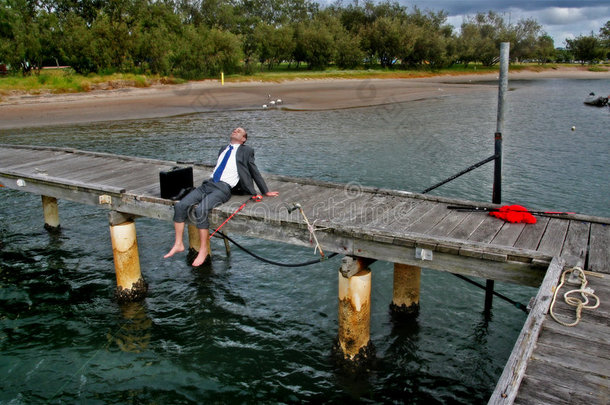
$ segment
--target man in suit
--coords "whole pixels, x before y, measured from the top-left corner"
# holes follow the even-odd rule
[[[230,134],[230,144],[221,148],[219,152],[217,163],[212,176],[191,192],[174,206],[174,217],[175,241],[173,247],[163,258],[171,257],[176,253],[184,251],[183,237],[186,218],[188,217],[194,222],[199,230],[201,244],[199,252],[192,265],[196,267],[204,263],[208,255],[207,244],[209,237],[209,226],[208,215],[213,208],[229,200],[232,192],[244,194],[256,195],[255,182],[262,194],[273,197],[278,196],[278,192],[269,190],[255,163],[254,150],[245,144],[247,137],[246,131],[242,128],[237,128]]]

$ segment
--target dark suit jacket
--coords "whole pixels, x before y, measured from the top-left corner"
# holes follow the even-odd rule
[[[251,147],[241,144],[237,150],[236,161],[239,178],[239,182],[232,190],[233,193],[238,194],[245,194],[254,195],[258,194],[254,186],[255,182],[263,196],[269,191],[266,184],[255,163],[254,151]],[[226,147],[226,145],[219,150],[218,157],[223,152]]]

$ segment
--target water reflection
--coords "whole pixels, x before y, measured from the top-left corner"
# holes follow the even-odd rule
[[[139,353],[148,349],[151,339],[151,330],[153,323],[148,314],[145,301],[125,303],[119,304],[122,319],[120,327],[113,333],[107,333],[107,339],[110,344],[115,344],[121,351],[135,353]]]

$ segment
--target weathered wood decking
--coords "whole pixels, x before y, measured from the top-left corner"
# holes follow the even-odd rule
[[[426,196],[403,191],[387,190],[268,175],[267,182],[271,189],[280,191],[280,197],[249,204],[223,228],[228,232],[310,247],[310,234],[298,211],[289,213],[286,207],[296,201],[302,205],[310,221],[323,229],[316,233],[325,251],[409,264],[422,264],[416,257],[416,247],[433,251],[433,258],[425,263],[424,267],[533,286],[539,286],[552,257],[560,255],[573,265],[578,264],[595,271],[608,262],[609,219],[579,215],[539,216],[536,225],[509,224],[480,212],[463,212],[447,209],[448,205],[463,204],[474,205],[469,201]],[[133,215],[171,220],[174,202],[160,198],[158,171],[166,170],[180,163],[56,148],[3,145],[0,149],[0,183],[9,188],[92,205]],[[231,200],[213,211],[211,224],[219,224],[245,200],[245,196],[234,196]],[[210,175],[212,167],[194,164],[195,183],[199,183]],[[478,206],[492,206],[484,203],[473,203]],[[110,196],[109,200],[99,196]]]
[[[296,202],[300,203],[309,219],[319,229],[316,234],[325,251],[361,257],[422,266],[433,269],[532,286],[542,286],[519,341],[491,402],[504,403],[515,398],[518,403],[552,403],[570,397],[566,384],[574,375],[575,384],[584,378],[576,375],[574,363],[590,360],[584,372],[587,377],[579,384],[592,392],[597,387],[603,395],[598,403],[607,403],[608,394],[608,300],[610,296],[608,278],[590,278],[591,286],[600,285],[602,306],[589,321],[586,314],[579,328],[565,330],[548,319],[549,292],[557,283],[560,270],[569,266],[580,266],[587,270],[607,273],[610,260],[610,219],[580,215],[538,215],[535,225],[509,224],[480,212],[459,212],[446,207],[461,204],[492,208],[490,204],[428,196],[408,192],[266,175],[269,188],[280,191],[280,197],[249,204],[222,229],[227,232],[303,246],[311,246],[309,230],[299,212],[288,213],[287,207]],[[87,204],[122,213],[171,221],[174,202],[160,198],[159,173],[180,163],[56,148],[7,145],[0,145],[0,182],[4,187]],[[212,225],[218,225],[246,200],[246,196],[235,196],[228,202],[212,211]],[[193,164],[195,184],[210,176],[212,167]],[[539,384],[549,379],[549,368],[564,367],[552,374],[564,384]],[[432,251],[431,260],[421,261],[420,248]],[[580,356],[570,345],[587,347],[586,355]],[[541,386],[554,390],[552,394],[543,393]],[[522,342],[529,344],[529,349],[520,348]],[[516,395],[519,385],[523,390]]]
[[[581,321],[572,327],[562,325],[552,318],[549,311],[554,293],[560,282],[561,275],[566,267],[564,260],[556,257],[551,264],[532,306],[531,310],[503,372],[490,399],[489,404],[551,404],[556,405],[595,404],[606,405],[610,403],[610,272],[607,266],[603,272],[587,273],[587,287],[591,287],[601,303],[598,308],[591,310],[583,310]],[[565,303],[562,295],[568,291],[579,287],[572,285],[564,285],[559,292],[554,308],[554,314],[565,323],[570,323],[576,320],[576,308]],[[581,299],[578,293],[570,296]],[[596,304],[594,300],[588,305]]]

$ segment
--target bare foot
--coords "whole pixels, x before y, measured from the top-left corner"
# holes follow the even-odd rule
[[[197,256],[194,260],[191,265],[194,267],[197,267],[203,264],[205,261],[208,255],[207,251],[203,251],[203,250],[199,252]]]
[[[172,248],[164,257],[164,258],[168,258],[172,256],[176,253],[183,252],[184,250],[184,245],[182,244],[175,244]]]

